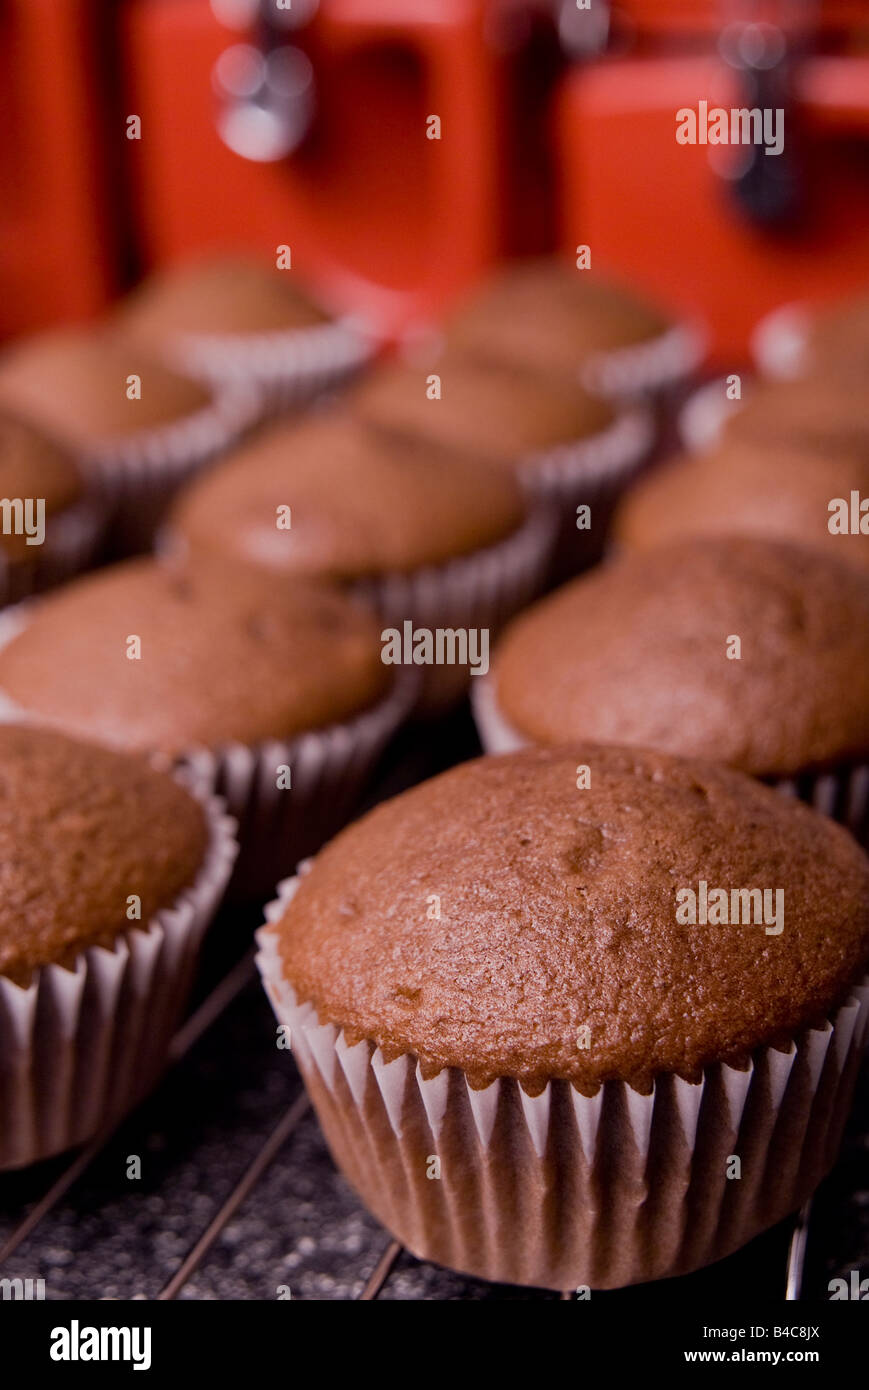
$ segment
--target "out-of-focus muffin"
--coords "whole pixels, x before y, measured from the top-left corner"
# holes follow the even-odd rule
[[[345,316],[332,316],[294,271],[239,257],[225,257],[174,266],[151,275],[121,306],[118,317],[126,332],[154,352],[179,364],[185,370],[217,385],[242,382],[256,387],[265,414],[335,384],[365,362],[373,352],[373,340],[360,323]]]
[[[616,514],[613,531],[615,544],[626,551],[644,551],[666,543],[674,547],[696,536],[727,534],[787,539],[816,547],[830,555],[866,570],[869,566],[869,531],[842,532],[834,519],[841,509],[830,505],[839,501],[850,511],[852,492],[869,497],[869,454],[852,445],[813,450],[787,440],[747,441],[728,441],[704,454],[677,458],[646,477],[627,495]]]

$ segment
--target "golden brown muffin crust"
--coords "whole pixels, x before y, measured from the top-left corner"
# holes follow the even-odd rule
[[[61,448],[24,422],[0,412],[0,497],[11,499],[44,499],[46,517],[54,516],[72,505],[82,497],[84,489],[83,481],[73,460]],[[26,534],[0,534],[0,545],[9,558],[22,559],[39,552],[37,548],[28,545]]]
[[[139,924],[145,930],[157,910],[170,905],[193,883],[203,863],[209,837],[202,808],[172,777],[148,767],[144,760],[68,739],[55,732],[0,724],[0,974],[26,986],[35,968],[51,963],[71,966],[82,949],[99,944],[111,949],[119,934]],[[141,899],[141,923],[126,919],[130,894]]]
[[[235,740],[251,745],[267,738],[284,738],[361,713],[388,689],[391,677],[381,660],[379,626],[371,615],[338,592],[304,583],[280,584],[207,567],[181,572],[146,558],[119,565],[79,580],[33,606],[26,628],[0,652],[0,689],[30,716],[81,735],[126,748],[178,754],[197,744],[213,747]],[[129,636],[141,639],[141,660],[127,658]]]
[[[328,317],[299,285],[296,273],[241,259],[222,258],[181,265],[153,274],[123,304],[118,319],[136,339],[161,348],[169,335],[191,333],[214,334],[241,334],[279,331],[311,327],[328,321]]]
[[[193,555],[221,556],[276,572],[346,580],[435,564],[501,541],[522,523],[525,508],[519,485],[508,475],[424,441],[368,428],[344,414],[325,414],[299,423],[274,426],[185,490],[170,518],[170,529],[183,538]],[[277,508],[291,507],[291,528],[278,531],[275,524]]]
[[[342,833],[318,856],[277,926],[284,972],[302,1000],[314,1002],[321,1020],[344,1028],[349,1040],[373,1039],[389,1058],[406,1051],[420,1058],[426,1076],[445,1066],[460,1067],[478,1087],[499,1076],[519,1077],[532,1093],[554,1077],[567,1078],[588,1094],[612,1077],[645,1089],[659,1071],[696,1079],[703,1066],[720,1060],[740,1063],[758,1046],[786,1040],[839,1004],[869,953],[869,862],[845,831],[809,810],[730,770],[646,751],[585,745],[560,750],[536,750],[464,764],[382,805]],[[762,924],[681,925],[676,921],[677,889],[709,886],[784,889],[784,928],[768,936]],[[578,765],[590,767],[590,788],[576,789]],[[590,1032],[588,1048],[577,1045],[583,1028]]]
[[[623,500],[614,519],[615,542],[631,551],[648,550],[664,543],[704,535],[766,536],[818,547],[831,556],[865,569],[869,568],[869,534],[831,534],[829,502],[838,497],[849,502],[852,489],[869,497],[869,448],[864,454],[852,447],[801,448],[786,441],[726,443],[704,455],[679,457],[643,479]]]
[[[654,307],[623,286],[574,267],[554,257],[516,261],[494,276],[461,306],[446,326],[446,341],[449,347],[527,368],[554,373],[572,372],[592,355],[652,341],[671,327],[669,320]]]
[[[427,438],[447,448],[465,450],[497,464],[511,466],[532,461],[534,455],[596,435],[613,423],[614,413],[611,405],[586,393],[578,384],[561,377],[549,377],[521,368],[450,354],[421,367],[402,363],[381,367],[360,383],[350,398],[351,409],[370,424]],[[427,380],[432,373],[440,376],[441,399],[428,399]]]
[[[781,543],[744,539],[712,539],[665,547],[618,561],[575,581],[525,612],[508,628],[494,655],[493,670],[498,706],[509,723],[531,741],[552,744],[585,738],[638,744],[722,762],[759,776],[786,776],[869,754],[869,576],[810,550]],[[741,660],[726,657],[728,639],[740,637]]]
[[[209,390],[150,357],[128,339],[106,332],[66,327],[19,341],[0,356],[0,405],[31,421],[34,425],[71,448],[85,450],[180,420],[204,408],[213,400]],[[139,376],[141,383],[141,399],[128,399],[128,377]]]

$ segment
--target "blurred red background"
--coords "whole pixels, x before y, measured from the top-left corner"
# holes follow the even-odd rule
[[[271,257],[281,242],[335,303],[367,312],[389,334],[434,313],[493,260],[511,253],[590,244],[595,268],[615,270],[671,305],[708,319],[718,359],[744,355],[750,327],[764,311],[787,299],[830,296],[869,278],[869,15],[865,1],[749,0],[591,0],[588,11],[569,0],[293,0],[288,10],[272,0],[0,0],[0,334],[94,314],[144,270],[200,249],[246,246]],[[758,186],[737,178],[720,151],[675,142],[675,111],[705,98],[729,107],[771,98],[788,109],[787,171],[794,188],[771,221],[768,204],[783,192],[772,184],[786,166],[761,155]],[[266,115],[245,87],[259,53],[295,49],[290,81]],[[729,26],[762,23],[774,59],[758,73],[723,59]],[[250,148],[277,139],[288,152],[270,160],[249,158]],[[426,120],[440,116],[441,140],[426,139]],[[141,117],[141,139],[127,139],[128,116]]]

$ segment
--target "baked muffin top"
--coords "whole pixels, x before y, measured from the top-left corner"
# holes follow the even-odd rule
[[[786,776],[869,754],[869,576],[813,550],[784,543],[741,538],[709,538],[626,557],[578,579],[526,611],[508,627],[494,654],[493,673],[498,707],[510,725],[532,742],[555,744],[583,738],[638,744],[724,763],[759,776]],[[728,659],[728,646],[739,637],[741,659]]]
[[[280,331],[311,327],[328,321],[328,315],[313,301],[292,271],[279,271],[273,266],[239,258],[216,258],[171,267],[151,275],[122,305],[118,319],[134,338],[160,348],[169,336],[181,334],[243,334]]]
[[[820,1021],[841,1001],[869,954],[869,862],[846,831],[801,805],[727,768],[636,749],[579,745],[555,750],[537,749],[463,764],[380,806],[343,832],[318,855],[276,927],[284,973],[302,1000],[314,1002],[320,1018],[344,1029],[350,1043],[371,1038],[389,1059],[404,1052],[418,1056],[427,1077],[446,1065],[461,1068],[478,1088],[501,1076],[517,1077],[532,1094],[552,1078],[567,1078],[588,1095],[613,1077],[646,1091],[657,1072],[675,1072],[693,1081],[710,1062],[741,1063],[760,1045],[784,1042],[806,1025]],[[679,924],[680,889],[699,893],[701,880],[711,887],[783,890],[782,930],[774,935],[758,924]],[[590,769],[590,786],[577,789],[579,766]]]
[[[367,427],[346,414],[311,416],[300,423],[278,424],[241,448],[219,466],[194,482],[179,498],[170,517],[169,528],[193,553],[229,558],[276,572],[346,580],[440,563],[502,540],[522,523],[525,505],[518,483],[509,475],[429,442]],[[290,507],[290,528],[278,530],[275,516],[279,508]]]
[[[670,327],[669,319],[626,287],[574,267],[568,262],[554,257],[520,260],[509,264],[471,295],[446,325],[447,346],[519,366],[554,373],[572,372],[592,355],[653,341]]]
[[[862,371],[869,369],[869,293],[865,289],[846,301],[820,310],[812,317],[808,332],[805,353],[807,364],[811,369],[822,372],[853,368]]]
[[[52,962],[71,967],[80,951],[95,944],[111,948],[122,929],[136,925],[125,918],[130,894],[141,899],[141,927],[146,930],[156,911],[172,904],[194,881],[204,861],[208,837],[204,813],[198,802],[170,776],[148,766],[145,760],[74,740],[52,731],[1,724],[0,739],[0,974],[26,987],[34,969]]]
[[[271,738],[280,739],[337,722],[375,703],[392,681],[380,658],[379,626],[372,616],[341,593],[308,583],[276,584],[256,576],[218,570],[208,565],[182,570],[143,558],[93,573],[33,604],[26,627],[0,651],[0,689],[31,718],[120,747],[177,754],[195,745],[214,747],[236,740],[248,744]],[[132,637],[140,638],[141,658],[128,657]]]
[[[834,447],[860,449],[865,457],[869,457],[869,392],[843,378],[815,375],[796,381],[764,382],[751,387],[740,409],[730,412],[723,426],[722,439],[728,443],[764,443],[787,442],[790,446],[831,451]]]
[[[614,410],[608,403],[585,392],[578,384],[562,376],[551,377],[527,369],[450,353],[437,358],[425,367],[400,363],[379,367],[353,390],[349,404],[358,416],[370,424],[428,438],[448,448],[465,450],[498,464],[511,466],[533,461],[533,455],[598,434],[613,422]],[[440,379],[441,398],[429,400],[426,382],[434,372]]]
[[[18,341],[0,356],[0,406],[22,416],[67,446],[81,450],[110,443],[187,417],[207,406],[213,398],[206,388],[153,359],[126,338],[102,331],[65,327]],[[128,377],[138,376],[141,383],[140,398],[128,398]]]
[[[29,425],[13,416],[0,412],[0,496],[9,499],[43,499],[47,518],[63,511],[82,497],[84,489],[82,478],[72,458],[61,448]],[[28,545],[26,534],[0,532],[0,546],[9,558],[21,559],[38,552],[38,547]]]
[[[841,498],[849,504],[852,490],[869,497],[869,451],[843,446],[814,450],[784,441],[724,443],[702,455],[681,457],[641,479],[621,503],[615,517],[614,535],[618,544],[630,550],[645,550],[666,542],[710,534],[756,535],[791,540],[822,549],[832,557],[869,569],[869,535],[849,530],[844,534],[830,532],[830,502]]]

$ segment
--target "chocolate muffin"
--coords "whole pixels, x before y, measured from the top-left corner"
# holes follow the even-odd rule
[[[149,559],[128,562],[79,580],[25,612],[22,629],[0,648],[0,691],[21,716],[125,749],[159,753],[180,764],[194,766],[208,786],[226,797],[230,811],[239,820],[242,849],[234,888],[272,881],[341,824],[371,767],[408,706],[408,695],[381,660],[379,627],[370,615],[341,594],[309,584],[274,584],[251,574],[221,573],[209,566],[179,571]]]
[[[721,431],[724,443],[774,446],[779,444],[832,454],[836,450],[861,454],[864,460],[869,459],[869,395],[838,379],[813,376],[799,381],[761,382],[750,388],[741,407],[728,414]]]
[[[198,377],[217,384],[242,382],[254,385],[261,394],[264,414],[333,384],[357,368],[371,355],[374,343],[362,324],[344,315],[334,319],[299,280],[297,272],[238,257],[226,257],[175,266],[153,274],[122,305],[117,319],[132,338]]]
[[[489,634],[540,591],[552,548],[552,521],[548,511],[529,506],[517,481],[508,472],[422,439],[370,428],[343,412],[323,413],[298,423],[272,427],[187,491],[173,509],[163,541],[167,552],[213,559],[237,567],[251,566],[271,577],[324,577],[341,583],[366,598],[389,629],[460,630]],[[420,699],[426,712],[439,711],[462,696],[469,682],[469,666],[440,664],[425,670]],[[288,518],[283,529],[276,528],[276,514]]]
[[[595,357],[662,342],[673,325],[669,317],[624,286],[570,266],[569,262],[552,257],[510,262],[475,292],[447,323],[445,338],[448,346],[527,371],[574,376]]]
[[[557,744],[583,738],[633,743],[713,760],[798,789],[863,834],[866,829],[866,764],[869,759],[869,576],[812,550],[779,542],[742,538],[710,538],[625,558],[569,585],[527,611],[509,627],[497,649],[477,714],[486,747],[493,751],[523,743]]]
[[[762,375],[779,380],[821,379],[840,388],[846,383],[858,395],[864,386],[869,365],[869,296],[864,288],[846,299],[823,306],[797,302],[783,305],[766,315],[755,328],[752,341],[752,353]]]
[[[231,831],[218,806],[137,758],[67,738],[55,731],[0,724],[0,850],[4,881],[0,925],[0,1169],[19,1166],[84,1141],[127,1108],[154,1082],[187,992],[199,943],[228,877],[235,851]]]
[[[269,573],[346,581],[437,565],[500,543],[522,525],[526,511],[520,488],[513,479],[443,447],[366,427],[346,414],[332,413],[271,427],[182,494],[168,520],[169,543],[183,541],[186,552],[254,566]],[[290,525],[279,530],[274,522],[281,507],[290,509]]]
[[[168,336],[175,334],[248,334],[310,328],[329,321],[329,316],[299,284],[297,275],[242,258],[219,258],[178,265],[155,272],[123,303],[121,313],[125,330],[155,350],[162,350]]]
[[[806,339],[804,361],[809,371],[837,373],[842,372],[855,378],[869,373],[869,293],[865,289],[848,300],[819,310],[812,316]]]
[[[480,360],[454,353],[432,358],[424,367],[401,362],[376,368],[354,391],[349,404],[358,417],[375,426],[429,439],[445,447],[475,455],[514,470],[523,469],[531,476],[535,460],[543,461],[555,449],[599,436],[613,425],[616,415],[612,406],[566,378],[535,373],[524,367]],[[441,397],[429,399],[427,384],[432,372],[439,376]]]
[[[0,402],[85,458],[111,444],[188,418],[211,404],[211,394],[202,385],[179,374],[125,339],[92,330],[65,328],[46,332],[15,344],[0,357]],[[130,396],[129,378],[136,375],[141,381],[141,394]]]
[[[29,425],[11,415],[0,412],[0,494],[6,501],[0,534],[0,602],[11,602],[65,579],[87,565],[97,546],[104,523],[103,510],[94,498],[87,495],[84,480],[71,455]]]
[[[553,578],[576,572],[598,558],[603,549],[614,504],[648,453],[654,435],[651,420],[644,411],[618,411],[565,376],[549,376],[510,364],[482,360],[453,352],[430,359],[424,367],[403,363],[380,367],[353,392],[349,405],[368,424],[422,438],[512,471],[532,496],[554,509],[560,522],[553,563]],[[431,399],[428,385],[434,372],[441,395]],[[588,512],[587,524],[580,528],[577,520],[582,508]]]
[[[769,537],[809,545],[865,571],[869,566],[869,534],[850,528],[851,493],[869,497],[869,451],[842,445],[813,449],[791,440],[728,440],[703,454],[677,458],[639,482],[620,505],[614,520],[613,535],[616,546],[630,552],[643,551],[709,534]],[[849,511],[849,528],[842,534],[832,505],[838,498]]]
[[[63,328],[19,341],[0,356],[0,407],[12,411],[74,453],[91,484],[112,507],[112,534],[117,554],[148,547],[169,497],[179,486],[237,438],[253,419],[259,399],[250,387],[214,390],[166,365],[123,336],[100,329]]]
[[[336,1161],[376,1215],[414,1253],[481,1277],[558,1288],[607,1287],[682,1273],[724,1256],[801,1204],[832,1161],[858,1063],[869,990],[856,997],[869,952],[869,861],[841,828],[728,768],[636,749],[579,744],[466,763],[374,810],[329,845],[275,907],[261,936],[260,967],[279,1020],[292,1029],[293,1049]],[[723,893],[733,913],[707,913],[704,891]],[[727,1181],[730,1156],[741,1155],[741,1182]],[[820,1050],[828,1064],[811,1073]]]

